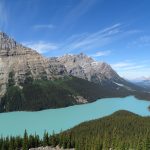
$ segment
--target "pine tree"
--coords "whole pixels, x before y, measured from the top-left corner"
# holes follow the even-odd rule
[[[43,140],[43,146],[49,146],[49,137],[48,132],[45,131],[44,133]]]
[[[16,150],[21,149],[22,145],[22,138],[19,136],[18,135],[15,139],[15,144]]]
[[[142,140],[140,136],[137,142],[137,149],[139,150],[143,150],[143,138]]]
[[[35,141],[35,147],[39,147],[40,143],[40,139],[38,135],[37,136],[35,132],[34,139],[35,137],[34,143]]]
[[[28,135],[26,129],[24,133],[23,144],[23,150],[28,150]]]
[[[9,150],[14,150],[15,148],[15,139],[12,137],[10,137],[9,142]]]
[[[15,85],[14,74],[15,76],[14,71],[12,71],[9,73],[8,80],[8,87],[13,86]]]
[[[143,142],[143,150],[150,150],[150,134],[148,132],[147,130],[146,135]]]
[[[103,150],[108,150],[110,147],[110,139],[108,138],[110,138],[108,134],[106,133],[108,132],[105,132],[103,140]]]

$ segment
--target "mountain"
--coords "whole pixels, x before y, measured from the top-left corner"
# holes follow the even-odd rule
[[[34,79],[38,79],[45,78],[50,79],[62,77],[66,75],[67,75],[66,68],[57,61],[52,58],[53,59],[47,59],[42,56],[34,50],[33,50],[22,45],[18,43],[14,40],[1,31],[0,33],[0,86],[0,95],[4,95],[6,88],[6,84],[8,80],[9,74],[13,72],[14,74],[14,78],[16,86],[17,85],[24,82],[26,77],[30,76]]]
[[[87,80],[91,82],[93,82],[102,86],[103,86],[117,90],[122,89],[128,90],[130,91],[134,91],[139,89],[139,87],[138,87],[133,84],[122,78],[112,69],[110,65],[104,62],[98,62],[94,60],[90,57],[82,53],[81,53],[77,55],[65,55],[56,59],[66,67],[68,73],[73,76]]]
[[[20,44],[6,34],[0,31],[0,112],[10,111],[25,110],[40,110],[44,109],[53,108],[64,107],[77,104],[92,102],[98,99],[108,97],[122,97],[130,95],[134,95],[141,99],[150,99],[149,93],[143,92],[142,88],[125,80],[118,75],[111,67],[111,66],[103,62],[97,62],[82,53],[77,55],[65,55],[61,57],[46,58],[42,56],[34,50],[31,49]]]
[[[116,72],[112,69],[110,65],[109,65],[104,62],[97,62],[92,59],[92,58],[87,56],[82,53],[81,53],[77,55],[65,55],[61,57],[58,58],[58,62],[59,61],[63,64],[64,64],[68,72],[69,73],[74,76],[79,77],[83,79],[97,83],[102,83],[109,80],[119,82],[117,81],[122,80]]]
[[[145,88],[150,91],[150,80],[145,80],[137,82],[136,83],[136,84]]]
[[[144,77],[142,78],[141,78],[137,80],[133,80],[132,82],[137,85],[144,88],[146,90],[144,91],[149,91],[150,93],[150,78],[146,78]]]

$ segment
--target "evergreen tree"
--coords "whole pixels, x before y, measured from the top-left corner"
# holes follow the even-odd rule
[[[49,146],[50,145],[49,142],[49,137],[48,132],[45,131],[44,133],[43,140],[43,146]]]
[[[24,133],[23,144],[23,150],[28,150],[28,135],[26,129]]]
[[[142,117],[128,113],[124,112],[120,114],[116,113],[114,115],[92,121],[86,122],[66,131],[59,133],[61,134],[55,134],[53,131],[53,135],[49,136],[46,130],[43,136],[43,139],[40,140],[39,136],[35,134],[36,135],[30,135],[28,136],[26,129],[23,137],[18,136],[16,137],[7,137],[5,138],[1,137],[0,140],[0,150],[27,150],[32,147],[32,148],[42,146],[52,145],[54,147],[58,145],[61,147],[68,148],[75,148],[75,150],[131,150],[150,150],[150,117]]]
[[[8,80],[8,87],[13,86],[15,85],[14,75],[15,77],[14,71],[12,71],[9,73]]]

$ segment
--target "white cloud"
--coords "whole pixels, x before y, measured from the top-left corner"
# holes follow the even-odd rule
[[[37,24],[39,25],[34,25],[33,28],[36,29],[51,29],[55,27],[53,24]]]
[[[68,12],[67,15],[64,16],[64,21],[61,25],[61,30],[63,30],[67,28],[68,29],[73,26],[74,26],[75,23],[77,23],[77,21],[80,17],[88,12],[97,2],[101,1],[103,0],[81,0],[71,9],[72,10]]]
[[[76,53],[82,51],[82,52],[91,53],[90,51],[93,51],[91,52],[95,53],[97,49],[105,49],[105,46],[111,45],[110,44],[128,37],[135,34],[139,33],[139,31],[134,29],[134,30],[125,29],[125,25],[120,23],[116,23],[115,25],[109,26],[105,28],[103,28],[94,32],[89,33],[87,32],[80,34],[73,35],[68,38],[69,39],[64,40],[60,47],[61,47],[61,53]]]
[[[146,46],[150,46],[150,35],[146,35],[139,37],[135,40],[129,43],[128,46],[130,48],[135,47],[138,48],[136,47],[141,48],[142,48]]]
[[[28,47],[33,49],[42,54],[50,52],[50,51],[58,49],[58,48],[56,44],[43,41],[39,41],[37,42],[23,42],[23,46],[24,45]]]
[[[65,50],[72,50],[70,51],[77,50],[83,50],[81,51],[90,50],[88,49],[92,50],[94,48],[99,48],[112,42],[122,33],[121,26],[122,25],[118,23],[118,24],[113,25],[107,28],[99,30],[99,31],[92,33],[83,33],[78,35],[72,36],[66,40],[66,42],[62,45],[62,49]]]
[[[120,62],[113,64],[111,64],[112,67],[117,70],[122,71],[120,70],[125,71],[129,70],[140,69],[145,68],[145,64],[140,64],[128,61],[123,61],[125,62]]]
[[[101,49],[106,48],[103,46],[108,46],[108,44],[110,44],[123,38],[126,36],[131,36],[129,35],[134,34],[136,33],[131,31],[133,30],[126,30],[124,29],[122,24],[121,23],[117,23],[113,25],[106,28],[101,29],[95,32],[89,33],[76,34],[71,36],[66,39],[63,40],[63,42],[57,43],[46,42],[42,41],[38,42],[31,42],[25,43],[27,46],[37,50],[38,52],[43,53],[48,53],[46,54],[50,56],[50,54],[48,54],[49,51],[54,50],[53,53],[53,55],[61,55],[65,53],[77,53],[82,51],[83,52],[93,55],[93,57],[97,57],[109,55],[112,52],[109,50],[97,51],[97,49]],[[122,64],[125,65],[127,64]]]
[[[28,46],[38,50],[40,53],[46,49],[47,53],[49,50],[49,49],[53,49],[57,50],[53,53],[54,56],[54,54],[58,55],[59,52],[59,54],[70,53],[76,53],[81,52],[90,53],[92,52],[95,57],[105,56],[110,54],[111,53],[109,50],[97,52],[96,53],[97,49],[102,49],[107,45],[123,38],[125,37],[123,36],[128,36],[132,34],[133,34],[132,30],[126,30],[128,31],[123,30],[123,28],[122,24],[118,23],[103,29],[101,29],[95,32],[91,33],[85,33],[73,35],[62,41],[64,42],[56,43],[51,43],[51,41],[48,45],[47,42],[41,41],[43,42],[38,42],[30,44],[28,44]],[[46,47],[49,47],[48,50],[45,47],[46,44]]]
[[[123,62],[114,63],[116,64],[111,64],[112,68],[117,71],[118,74],[119,72],[119,75],[125,78],[130,79],[135,79],[140,77],[144,75],[145,76],[150,76],[150,66],[144,61],[139,62],[127,61],[121,61]]]
[[[90,55],[93,57],[97,57],[106,56],[110,54],[112,52],[108,50],[106,51],[99,51],[94,54]]]
[[[129,67],[135,65],[132,63],[130,63],[126,61],[122,62],[120,62],[113,64],[112,65],[113,68],[120,69],[124,67]]]

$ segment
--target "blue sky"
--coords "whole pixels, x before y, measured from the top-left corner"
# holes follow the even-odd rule
[[[149,10],[150,0],[0,0],[0,30],[6,33],[18,41],[30,47],[35,49],[43,55],[47,57],[52,56],[58,56],[66,54],[66,53],[75,54],[82,52],[90,56],[99,61],[104,61],[108,63],[122,76],[126,78],[136,78],[144,76],[146,77],[150,76],[150,8]]]

